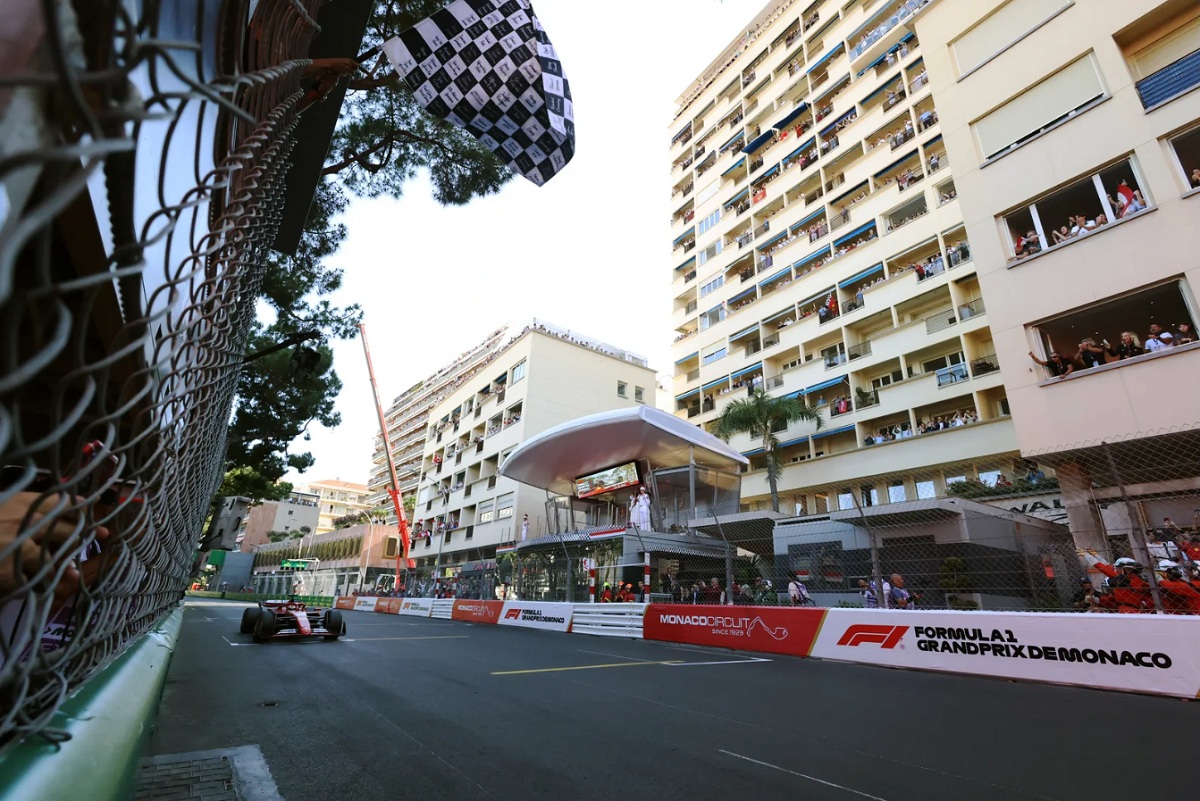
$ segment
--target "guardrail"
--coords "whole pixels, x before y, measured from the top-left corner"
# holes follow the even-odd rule
[[[643,639],[643,621],[647,604],[635,603],[605,604],[589,604],[575,604],[571,626],[571,633],[639,639]]]

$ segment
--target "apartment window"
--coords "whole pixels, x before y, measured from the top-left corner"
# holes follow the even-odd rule
[[[510,384],[515,384],[524,378],[526,374],[527,364],[527,360],[523,360],[512,368]]]
[[[497,519],[504,519],[511,518],[513,514],[514,493],[509,493],[498,498],[496,503],[497,509]]]
[[[829,500],[826,493],[814,493],[814,500],[815,514],[827,513],[829,510]]]
[[[854,497],[853,491],[849,488],[845,488],[838,491],[838,506],[839,510],[851,510],[855,508]]]
[[[1172,152],[1174,153],[1184,178],[1184,185],[1190,190],[1200,189],[1200,126],[1169,139]]]
[[[986,469],[978,473],[978,480],[987,486],[994,487],[1001,474],[1001,470],[991,469]]]
[[[702,365],[707,365],[723,358],[727,355],[727,349],[723,344],[716,349],[706,354],[702,357]]]
[[[634,401],[640,403],[644,403],[644,393],[645,391],[643,387],[635,386],[634,395]]]
[[[700,329],[703,330],[726,319],[727,312],[724,306],[719,306],[702,313],[699,318],[700,324]]]
[[[1009,236],[1010,261],[1017,261],[1055,247],[1064,245],[1097,232],[1114,222],[1134,216],[1152,206],[1152,200],[1145,189],[1134,160],[1126,159],[1082,178],[1004,216],[1004,220]]]
[[[495,513],[492,500],[482,503],[478,506],[478,519],[480,524],[483,524],[491,522],[495,519]]]
[[[954,484],[963,482],[967,480],[967,477],[964,475],[957,475],[953,476],[947,476],[945,480],[947,487],[948,487]]]
[[[718,255],[722,252],[722,243],[719,239],[698,254],[698,264],[702,266],[710,259]]]
[[[1028,326],[1043,348],[1039,358],[1049,361],[1052,354],[1059,353],[1072,365],[1072,374],[1123,365],[1132,361],[1140,362],[1157,355],[1167,354],[1196,341],[1195,322],[1182,280],[1172,281],[1126,293],[1052,319]],[[1076,359],[1080,341],[1089,338],[1094,349],[1081,359]],[[1052,369],[1045,367],[1042,375],[1047,379],[1053,377]]]
[[[623,398],[627,397],[627,383],[622,381],[617,381],[617,396]]]
[[[881,388],[903,380],[903,372],[900,370],[896,370],[889,373],[872,379],[872,387],[877,390]]]
[[[1017,147],[1037,135],[1063,122],[1097,99],[1104,96],[1105,92],[1094,56],[1090,53],[1057,71],[1039,83],[1029,88],[978,120],[973,124],[985,160],[991,160]]]
[[[1200,17],[1193,2],[1167,2],[1162,4],[1114,37],[1121,47],[1135,81],[1135,85],[1144,108],[1150,110],[1200,85]]]
[[[936,491],[934,483],[931,479],[917,479],[915,485],[917,500],[921,500],[932,499],[936,497]]]
[[[701,286],[700,291],[700,297],[703,297],[724,285],[724,276],[723,274],[716,277],[716,278]]]
[[[965,75],[986,63],[1072,5],[1074,0],[1008,0],[969,30],[952,42],[950,46],[958,66],[960,75]]]
[[[697,223],[697,235],[702,234],[713,227],[719,222],[721,215],[721,210],[719,208]]]
[[[895,480],[888,486],[888,498],[890,503],[899,503],[906,501],[906,490],[903,481],[899,480]]]
[[[863,485],[861,488],[861,502],[864,508],[878,505],[879,501],[878,490],[872,485]]]

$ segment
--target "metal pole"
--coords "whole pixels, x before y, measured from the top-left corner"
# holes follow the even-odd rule
[[[649,551],[644,551],[644,582],[645,591],[642,598],[642,602],[645,603],[649,601],[649,594],[651,590],[651,555]]]
[[[732,585],[733,581],[732,558],[733,554],[730,544],[724,534],[722,525],[719,520],[715,506],[712,510],[712,515],[725,546],[725,568],[726,590],[726,600],[727,604],[732,604]]]
[[[1130,519],[1130,537],[1131,543],[1137,550],[1139,554],[1146,554],[1147,562],[1151,562],[1154,558],[1149,552],[1144,533],[1140,524],[1140,516],[1134,506],[1133,502],[1129,497],[1108,443],[1102,442],[1101,447],[1118,488]],[[1150,576],[1150,591],[1156,612],[1162,615],[1163,609],[1161,595],[1154,564],[1149,564],[1148,568]]]
[[[386,461],[389,469],[390,485],[388,492],[393,502],[398,522],[398,533],[401,547],[397,551],[395,570],[395,581],[398,586],[402,557],[407,568],[415,568],[415,561],[409,557],[410,545],[409,528],[399,487],[397,474],[387,430],[386,419],[380,399],[369,348],[365,323],[360,323],[359,327],[373,395],[378,416]]]
[[[877,607],[881,609],[888,607],[888,599],[884,589],[879,550],[879,544],[875,533],[868,523],[863,509],[856,495],[852,492],[852,499],[859,514],[862,526],[866,530],[870,545],[873,577]]]

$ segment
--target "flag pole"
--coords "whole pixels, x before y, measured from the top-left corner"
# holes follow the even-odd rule
[[[409,556],[410,548],[409,526],[403,506],[396,469],[387,432],[386,417],[379,398],[377,383],[370,354],[365,323],[360,323],[359,327],[373,395],[378,416],[386,460],[389,470],[390,485],[388,493],[392,500],[397,517],[400,546],[397,550],[394,583],[394,590],[398,590],[402,557],[408,570],[416,566]]]

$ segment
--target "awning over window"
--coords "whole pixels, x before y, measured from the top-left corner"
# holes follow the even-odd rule
[[[736,134],[720,147],[720,152],[724,152],[729,149],[740,139],[744,139],[745,133],[746,132],[742,131]]]
[[[824,138],[829,132],[837,127],[837,126],[848,118],[857,113],[857,109],[851,109],[833,122],[820,131],[820,135]]]
[[[752,333],[756,332],[760,327],[758,323],[757,323],[729,337],[731,342]],[[743,293],[743,296],[755,291],[753,288],[746,293]]]
[[[940,134],[935,137],[931,139],[922,146],[927,149],[939,141],[944,137]]]
[[[694,226],[690,227],[673,241],[673,246],[677,246],[685,239],[690,236],[694,234]]]
[[[756,184],[770,177],[777,172],[779,168],[779,164],[777,163],[770,168],[765,172],[755,177],[753,182]]]
[[[901,164],[916,155],[917,151],[914,149],[908,153],[874,174],[873,177],[878,178],[896,169]]]
[[[795,149],[787,156],[782,159],[783,163],[801,154],[802,152],[811,148],[815,142],[815,137],[810,137],[807,141]]]
[[[785,316],[794,314],[795,310],[794,306],[790,305],[788,307],[777,313],[763,320],[763,324],[769,324]]]
[[[787,236],[788,232],[785,230],[763,243],[757,246],[758,250],[762,251],[779,241],[783,238]]]
[[[793,232],[813,221],[825,213],[825,208],[822,206],[812,213],[796,223],[789,227]]]
[[[696,257],[693,256],[677,267],[674,271],[681,271],[685,269],[696,261]]]
[[[778,450],[782,450],[802,443],[806,443],[809,439],[808,435],[783,442],[781,442],[777,447]]]
[[[761,361],[753,365],[745,368],[732,374],[730,378],[737,378],[748,373],[761,369],[762,365]]]
[[[747,188],[738,193],[723,204],[725,208],[727,208],[735,204],[740,200],[748,195],[749,189]]]
[[[840,434],[855,431],[855,425],[849,425],[833,429],[820,431],[812,435],[813,440],[819,439]]]
[[[773,130],[768,130],[767,132],[760,135],[742,149],[742,153],[752,154],[762,147],[768,141],[776,134]]]
[[[745,298],[749,295],[756,293],[756,287],[752,285],[751,288],[729,299],[728,303],[732,305],[734,303]],[[742,332],[730,338],[734,339],[739,337],[746,332]],[[751,328],[758,327],[756,325]],[[752,329],[747,329],[748,331]]]
[[[691,360],[697,358],[700,353],[697,351],[676,361],[675,364],[678,365]]]
[[[702,389],[707,390],[723,384],[728,384],[729,380],[729,376],[728,375],[721,378],[703,385]]]
[[[798,269],[806,266],[811,263],[815,262],[821,258],[829,255],[831,251],[829,246],[825,246],[814,253],[794,263],[794,267]]]
[[[746,160],[744,156],[739,159],[730,167],[722,173],[722,177],[728,176],[727,175],[740,167],[744,166]]]
[[[833,287],[830,287],[800,302],[798,306],[803,307],[816,302],[824,303],[831,292],[833,292]]]
[[[867,186],[868,182],[865,180],[859,184],[842,193],[835,199],[829,201],[830,206],[837,206],[840,202],[856,192]]]
[[[778,122],[771,126],[776,130],[782,131],[802,113],[808,108],[807,102],[801,102],[799,106]]]
[[[883,271],[883,264],[880,263],[858,274],[839,283],[839,287],[844,289],[861,280]]]
[[[844,42],[839,42],[825,55],[812,64],[805,74],[809,75],[815,70],[827,63],[839,53],[844,50]]]
[[[786,267],[769,278],[759,283],[758,286],[762,287],[775,281],[778,280],[791,273],[791,266]]]
[[[804,391],[805,394],[811,394],[840,384],[846,381],[846,375],[838,378],[832,379],[807,387]]]
[[[697,388],[690,391],[681,395],[676,396],[677,403],[685,400],[699,393],[700,389]]]
[[[875,228],[876,222],[874,220],[857,228],[841,237],[834,242],[832,246],[836,247],[850,240],[867,231]]]

